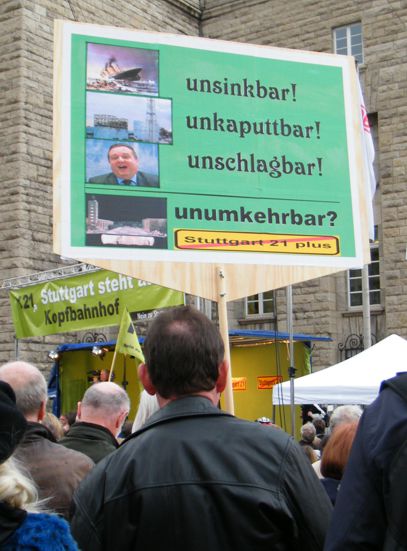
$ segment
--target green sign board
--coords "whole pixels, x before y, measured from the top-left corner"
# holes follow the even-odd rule
[[[355,77],[352,62],[344,56],[285,50],[187,37],[163,35],[83,25],[64,24],[60,64],[63,83],[60,145],[61,171],[56,174],[62,211],[60,234],[62,254],[72,257],[112,259],[234,263],[339,266],[355,265],[362,257],[355,136],[361,128],[354,118]]]
[[[17,338],[47,335],[57,333],[90,329],[115,325],[119,325],[124,306],[130,313],[137,313],[137,318],[152,317],[157,309],[175,306],[185,303],[183,293],[175,291],[137,279],[104,270],[65,279],[46,282],[15,290],[10,291],[10,297],[13,321]]]

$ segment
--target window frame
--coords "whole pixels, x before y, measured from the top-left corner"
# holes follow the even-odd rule
[[[270,317],[275,318],[275,294],[272,290],[270,291],[261,292],[245,297],[245,316],[247,319],[260,318]],[[249,304],[258,302],[258,313],[249,313]],[[264,307],[265,303],[271,303],[272,307],[272,312],[266,312]],[[269,293],[272,293],[270,298],[264,296]],[[253,297],[258,297],[257,299],[249,300]]]
[[[380,282],[380,257],[379,242],[376,240],[370,244],[371,262],[368,266],[369,272],[371,271],[371,267],[378,266],[378,270],[368,274],[369,290],[369,303],[370,307],[380,307],[382,303],[382,296]],[[363,308],[362,269],[351,269],[347,271],[347,298],[348,308],[351,310],[355,310]],[[360,280],[361,286],[360,290],[356,291],[351,290],[351,280]],[[351,304],[351,296],[361,295],[361,304]],[[370,281],[378,280],[379,286],[378,288],[373,288]],[[375,302],[370,301],[375,293],[378,293],[379,301]],[[360,271],[360,275],[351,277],[351,272],[357,272]],[[372,255],[372,251],[377,251],[377,259]]]
[[[341,55],[350,55],[354,56],[356,61],[359,66],[363,65],[365,61],[364,58],[363,35],[362,22],[356,22],[354,23],[333,28],[333,37],[334,53]],[[339,48],[340,51],[338,51],[338,41],[342,38],[337,36],[338,31],[342,31],[345,30],[346,46],[346,54],[343,47]],[[360,33],[352,36],[352,31],[356,26],[360,27]],[[360,36],[360,43],[353,43],[353,36]],[[354,52],[354,48],[360,46],[360,54]]]

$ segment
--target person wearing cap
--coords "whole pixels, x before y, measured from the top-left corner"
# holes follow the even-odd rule
[[[263,416],[264,417],[257,418],[255,422],[260,424],[263,426],[268,426],[280,429],[281,427],[277,426],[279,425],[274,424],[270,418]]]
[[[94,466],[94,462],[84,454],[68,449],[56,442],[55,438],[42,422],[46,412],[47,392],[47,387],[45,379],[41,372],[33,365],[22,361],[14,361],[0,366],[0,381],[8,382],[15,392],[17,408],[24,416],[28,423],[26,433],[16,452],[16,458],[23,463],[37,486],[40,500],[48,499],[47,505],[55,511],[69,520],[73,493],[81,481]]]
[[[13,389],[6,383],[0,380],[0,550],[5,551],[26,551],[34,549],[38,551],[51,551],[59,549],[69,551],[77,551],[78,547],[72,537],[68,523],[64,519],[49,513],[41,512],[44,506],[38,502],[37,490],[33,482],[22,472],[13,458],[13,453],[24,436],[27,426],[27,422],[16,406],[16,399]]]

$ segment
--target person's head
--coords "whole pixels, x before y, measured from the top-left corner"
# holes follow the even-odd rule
[[[70,411],[60,416],[59,420],[61,423],[64,433],[67,433],[72,425],[75,423],[76,419],[77,412],[75,411]]]
[[[304,453],[308,458],[311,464],[317,461],[318,460],[318,456],[316,452],[312,447],[311,445],[303,445],[305,446],[301,446],[301,448]]]
[[[23,466],[12,457],[0,464],[0,501],[6,503],[11,507],[25,510],[29,512],[45,512],[44,503],[38,501],[38,491],[33,481],[25,473]]]
[[[16,396],[11,386],[6,382],[0,380],[0,463],[2,463],[10,457],[24,435],[27,426],[27,422],[24,416],[19,410],[16,404]]]
[[[270,418],[263,416],[256,419],[255,422],[259,423],[259,424],[268,426],[272,425],[272,422]]]
[[[100,372],[99,378],[100,382],[104,382],[109,381],[109,370],[105,369],[102,369]]]
[[[136,174],[138,170],[138,158],[134,149],[130,145],[114,144],[108,149],[108,159],[112,171],[117,178],[124,179],[132,179]]]
[[[314,441],[316,434],[316,430],[312,422],[308,422],[303,425],[302,425],[300,430],[301,438],[304,442],[306,442],[310,444]]]
[[[326,428],[326,424],[324,420],[322,419],[314,419],[312,422],[316,430],[316,434],[319,435],[323,435],[325,432]]]
[[[322,454],[321,467],[321,474],[326,478],[333,478],[337,480],[341,480],[345,467],[347,463],[352,445],[356,432],[359,423],[354,421],[349,423],[343,423],[336,427],[330,436]]]
[[[57,442],[64,436],[65,432],[61,422],[55,415],[49,412],[47,412],[42,420],[42,424],[47,427],[47,429],[51,432]]]
[[[357,405],[343,405],[336,408],[331,415],[329,427],[330,432],[333,432],[340,424],[347,423],[358,422],[363,412],[361,407]]]
[[[29,363],[21,361],[15,361],[7,363],[0,367],[0,381],[6,381],[13,389],[16,396],[16,403],[18,408],[23,414],[27,420],[37,422],[42,420],[45,414],[47,398],[47,385],[44,377],[40,371],[33,365]]]
[[[82,401],[78,402],[77,419],[80,422],[87,422],[103,426],[109,430],[116,437],[119,433],[130,409],[130,402],[127,394],[120,386],[115,383],[109,382],[101,382],[95,384],[88,388],[83,397]]]
[[[140,378],[149,394],[157,393],[159,398],[172,399],[187,395],[210,393],[207,397],[215,402],[225,387],[227,374],[227,365],[224,359],[224,344],[218,329],[208,318],[197,310],[189,306],[185,306],[164,311],[153,321],[144,343],[145,364],[141,364],[139,368]]]

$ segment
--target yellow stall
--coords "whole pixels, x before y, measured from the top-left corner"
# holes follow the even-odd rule
[[[290,403],[272,407],[272,395],[275,384],[288,380],[291,363],[289,356],[289,335],[283,332],[255,330],[230,330],[229,335],[231,349],[232,377],[235,412],[237,416],[253,421],[261,417],[267,417],[289,433],[291,425],[291,412]],[[109,342],[66,344],[59,346],[54,352],[54,364],[50,380],[50,394],[54,399],[54,413],[58,415],[75,410],[77,402],[81,399],[85,391],[92,383],[103,378],[103,373],[110,370],[116,341]],[[140,388],[137,376],[136,360],[118,353],[114,369],[115,382],[125,388],[131,400],[129,419],[133,419],[138,407]],[[317,337],[308,335],[294,334],[294,358],[295,376],[300,377],[312,371],[312,342],[317,341],[330,341],[329,337]],[[296,426],[301,427],[301,407],[296,407]]]

